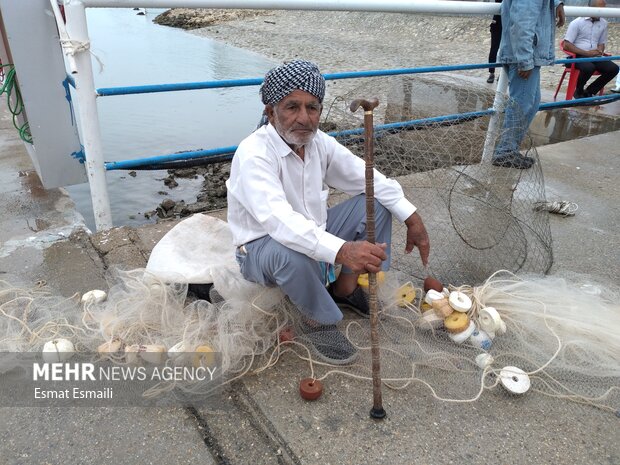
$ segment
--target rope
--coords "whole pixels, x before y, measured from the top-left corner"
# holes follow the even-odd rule
[[[569,216],[574,216],[578,208],[578,204],[573,202],[565,201],[549,201],[545,202],[536,202],[534,208],[535,211],[547,211],[551,213],[558,214],[566,217]]]
[[[7,97],[7,105],[9,110],[13,116],[12,120],[14,127],[17,129],[20,139],[32,145],[33,141],[28,122],[26,121],[20,126],[16,118],[24,111],[23,101],[19,87],[16,83],[16,72],[13,64],[7,64],[5,65],[0,65],[1,72],[0,77],[0,82],[2,83],[2,87],[0,87],[0,95],[6,93]],[[8,67],[8,71],[4,70]],[[13,99],[15,103],[12,103]]]

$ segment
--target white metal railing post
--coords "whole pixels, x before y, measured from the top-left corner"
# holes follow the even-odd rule
[[[74,77],[81,136],[85,154],[85,160],[91,195],[96,228],[98,230],[108,229],[112,227],[112,217],[108,193],[96,99],[86,15],[84,4],[78,1],[72,1],[65,3],[65,12],[67,19],[66,31],[72,45],[69,53],[75,57],[75,65],[76,71],[71,73]]]
[[[486,162],[490,159],[499,130],[499,122],[500,114],[505,111],[505,105],[507,97],[508,81],[507,74],[504,67],[500,67],[500,73],[493,105],[494,112],[490,119],[485,141],[481,162]]]

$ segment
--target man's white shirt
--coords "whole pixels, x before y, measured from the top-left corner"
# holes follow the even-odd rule
[[[607,40],[607,21],[602,18],[594,22],[590,17],[578,17],[569,24],[564,40],[583,50],[593,50],[597,48],[599,44],[606,44]]]
[[[365,163],[330,136],[319,131],[305,147],[304,161],[284,142],[271,124],[262,127],[241,142],[232,161],[230,177],[226,184],[228,191],[228,221],[233,237],[234,246],[239,246],[267,235],[289,248],[304,254],[318,261],[334,263],[336,255],[345,241],[325,231],[329,186],[351,195],[363,194],[365,190]],[[374,170],[374,184],[375,198],[402,222],[417,210],[404,196],[402,189],[397,182]]]

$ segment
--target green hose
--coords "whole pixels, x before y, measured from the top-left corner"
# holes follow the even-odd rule
[[[4,65],[0,65],[0,84],[3,84],[0,88],[0,95],[6,93],[7,97],[7,105],[13,117],[13,123],[18,132],[21,139],[26,142],[32,144],[32,136],[30,132],[29,124],[26,120],[23,125],[19,126],[17,118],[24,110],[23,100],[19,88],[16,84],[16,72],[13,64],[8,64]],[[14,95],[14,106],[12,103],[12,95]],[[7,72],[4,71],[8,68]]]

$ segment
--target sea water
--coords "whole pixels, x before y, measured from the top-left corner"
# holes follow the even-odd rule
[[[276,63],[268,58],[175,28],[154,24],[153,17],[166,10],[148,9],[145,16],[132,9],[92,9],[87,9],[87,16],[96,88],[260,77]],[[105,161],[127,160],[198,149],[208,149],[236,145],[257,126],[262,110],[257,86],[100,97],[97,102]],[[177,179],[179,186],[169,190],[162,181],[168,174],[165,170],[151,171],[107,171],[106,176],[114,226],[143,224],[155,221],[145,219],[144,213],[153,210],[164,198],[194,202],[203,179]],[[89,186],[84,184],[66,188],[90,229],[95,230]]]

